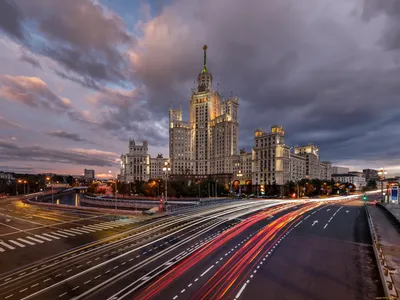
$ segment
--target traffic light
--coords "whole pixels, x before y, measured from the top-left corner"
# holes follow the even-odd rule
[[[260,194],[263,195],[264,195],[265,190],[264,192],[264,186],[262,183],[260,186]]]
[[[367,200],[367,196],[365,194],[363,197],[363,200]]]

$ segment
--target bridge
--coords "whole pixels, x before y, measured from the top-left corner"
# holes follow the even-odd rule
[[[89,188],[85,186],[75,186],[77,187],[72,187],[64,190],[61,192],[65,192],[76,191],[83,192],[87,190]]]

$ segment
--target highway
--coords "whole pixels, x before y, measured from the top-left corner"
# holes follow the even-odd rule
[[[306,202],[261,200],[236,202],[190,209],[182,213],[151,220],[136,220],[117,232],[90,242],[65,250],[16,269],[4,271],[1,263],[0,286],[0,299],[203,299],[365,299],[382,295],[382,289],[372,256],[371,242],[366,225],[365,212],[360,200],[342,201],[312,201]],[[116,224],[123,219],[110,221]]]

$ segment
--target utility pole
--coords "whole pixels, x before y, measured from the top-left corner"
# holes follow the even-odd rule
[[[385,202],[383,195],[383,182],[385,178],[386,173],[387,175],[386,169],[385,171],[383,167],[378,171],[378,175],[380,176],[381,186],[381,202]]]
[[[166,177],[165,184],[165,199],[164,204],[165,202],[165,207],[167,207],[168,196],[167,192],[168,194],[168,172],[171,171],[170,164],[167,160],[164,165],[163,170],[165,173],[165,179]]]

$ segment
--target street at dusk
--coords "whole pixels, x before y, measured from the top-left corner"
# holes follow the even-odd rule
[[[399,142],[400,11],[396,1],[372,0],[248,0],[0,0],[0,300],[96,300],[149,299],[194,300],[353,300],[400,299],[400,161]]]

